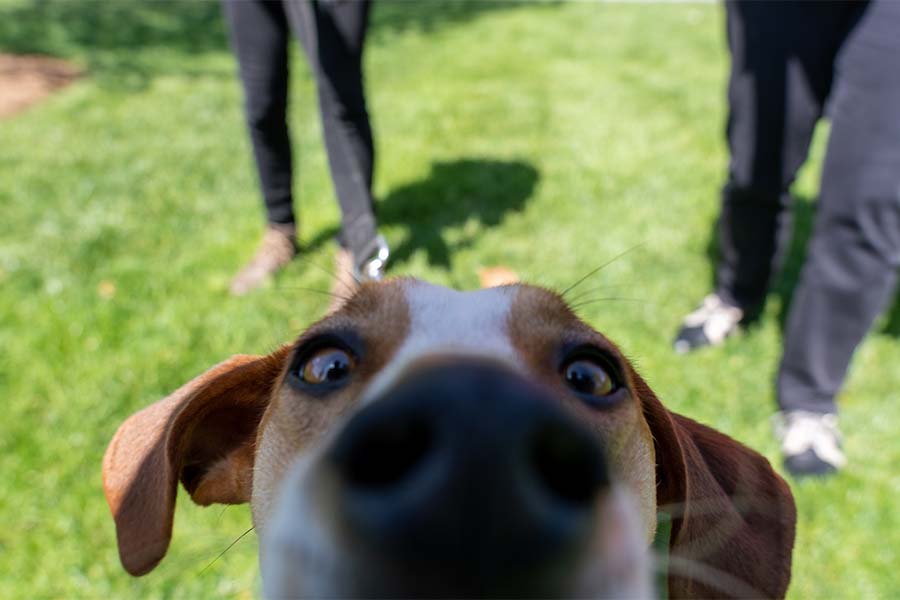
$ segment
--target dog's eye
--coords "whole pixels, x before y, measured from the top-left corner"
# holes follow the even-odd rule
[[[586,402],[593,406],[602,407],[614,404],[621,395],[617,392],[622,389],[621,380],[615,368],[610,365],[609,360],[593,349],[577,351],[564,362],[561,373],[568,386]]]
[[[346,351],[332,347],[327,347],[312,353],[301,366],[298,372],[301,380],[308,384],[315,385],[340,382],[347,377],[354,367],[354,361]]]
[[[615,390],[615,385],[612,378],[603,367],[586,359],[572,361],[566,366],[564,374],[568,385],[574,390],[580,393],[598,396],[607,396]]]

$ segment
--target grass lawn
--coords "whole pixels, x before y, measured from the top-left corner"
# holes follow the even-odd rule
[[[294,61],[292,121],[298,166],[297,193],[305,253],[272,286],[242,299],[227,296],[228,279],[253,250],[263,227],[241,102],[217,2],[32,2],[0,0],[0,52],[44,52],[75,60],[90,76],[23,114],[0,122],[0,580],[1,598],[88,597],[257,597],[257,541],[249,534],[207,570],[209,563],[250,525],[247,507],[197,508],[180,496],[171,551],[157,570],[140,580],[127,577],[118,564],[113,528],[101,490],[100,460],[110,436],[124,418],[230,354],[267,352],[322,315],[328,298],[301,288],[328,288],[337,213],[321,142],[312,81],[301,60]],[[784,311],[803,251],[802,234],[759,326],[715,349],[687,357],[674,356],[669,345],[678,321],[710,289],[712,233],[726,160],[723,137],[726,60],[721,5],[424,4],[378,2],[365,61],[378,148],[376,185],[384,233],[395,251],[392,271],[460,288],[476,288],[478,268],[502,262],[534,282],[561,289],[609,258],[641,243],[582,286],[597,296],[634,299],[586,304],[580,314],[620,343],[668,406],[722,430],[778,461],[769,423]],[[900,305],[895,305],[860,349],[840,401],[850,467],[835,479],[792,484],[800,513],[791,598],[900,597],[900,442]],[[801,234],[808,229],[823,148],[823,129],[796,189]]]

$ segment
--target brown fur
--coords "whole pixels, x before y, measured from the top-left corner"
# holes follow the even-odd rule
[[[140,575],[149,572],[165,555],[171,536],[176,490],[179,479],[197,503],[239,503],[248,501],[251,473],[246,468],[256,430],[287,350],[283,348],[266,357],[236,356],[214,367],[165,398],[130,417],[119,429],[109,445],[103,461],[103,478],[104,490],[115,521],[121,562],[129,574]],[[245,467],[229,473],[215,463],[219,461],[227,461],[231,467]]]
[[[520,285],[506,327],[512,345],[532,375],[549,386],[556,386],[567,407],[593,426],[607,442],[610,461],[640,499],[647,528],[646,502],[652,512],[658,507],[671,513],[674,519],[670,547],[673,568],[668,578],[671,598],[736,595],[784,596],[789,581],[796,514],[790,490],[762,456],[724,435],[684,417],[669,412],[611,342],[579,320],[556,293]],[[307,446],[327,433],[340,415],[352,409],[369,381],[387,364],[408,334],[410,323],[402,279],[377,285],[366,285],[339,311],[311,327],[297,343],[330,329],[349,329],[360,338],[365,354],[353,381],[326,402],[304,397],[282,382],[293,347],[288,345],[265,357],[236,356],[207,371],[166,398],[128,418],[115,435],[103,460],[104,489],[116,523],[120,555],[124,568],[136,576],[150,571],[165,554],[171,535],[176,490],[179,479],[197,504],[247,502],[252,497],[256,526],[266,514],[287,466]],[[607,349],[622,365],[630,397],[623,405],[597,410],[570,399],[561,387],[554,347],[587,342]]]
[[[721,597],[727,595],[781,598],[785,595],[791,574],[791,558],[795,534],[796,510],[790,488],[761,455],[719,432],[667,410],[636,372],[632,376],[656,445],[658,492],[658,505],[674,517],[669,551],[674,564],[669,576],[669,595],[673,598]]]

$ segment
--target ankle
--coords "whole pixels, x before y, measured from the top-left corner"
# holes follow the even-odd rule
[[[269,230],[275,231],[289,238],[293,241],[296,240],[296,236],[297,230],[296,223],[274,223],[270,222],[267,226]]]

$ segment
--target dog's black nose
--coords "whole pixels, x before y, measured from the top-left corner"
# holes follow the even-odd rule
[[[381,581],[403,582],[383,593],[407,595],[547,595],[563,590],[568,564],[577,556],[591,532],[596,497],[609,483],[602,450],[591,432],[563,412],[554,396],[502,366],[469,359],[419,368],[362,410],[346,424],[327,456],[328,465],[339,475],[337,516],[347,540],[378,565]],[[368,588],[365,593],[378,595],[379,590]]]

